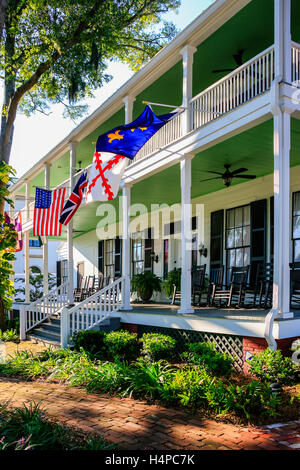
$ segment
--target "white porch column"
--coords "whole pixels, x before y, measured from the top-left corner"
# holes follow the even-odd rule
[[[289,265],[290,245],[290,118],[290,114],[286,112],[281,112],[274,117],[274,267],[273,290],[273,310],[279,315],[285,318],[289,318],[294,315],[290,312],[290,269]]]
[[[122,275],[124,279],[123,293],[122,295],[123,299],[122,310],[132,310],[130,303],[130,244],[130,234],[129,230],[130,212],[131,188],[131,184],[126,184],[123,188],[122,200],[123,220],[123,226],[122,249]]]
[[[275,77],[288,83],[291,83],[291,0],[274,0],[274,21],[275,19],[274,29],[275,62]]]
[[[181,267],[181,306],[178,312],[182,314],[189,313],[193,313],[193,309],[191,303],[191,267],[192,269],[191,260],[191,218],[192,214],[191,207],[191,166],[193,155],[187,155],[180,160],[181,183],[181,256],[182,260]]]
[[[123,301],[122,309],[127,310],[132,310],[130,303],[130,289],[131,285],[130,276],[130,234],[129,229],[130,215],[131,193],[131,184],[127,184],[123,186],[122,193],[123,228],[122,247],[122,275],[124,278],[124,282],[123,291],[122,295]],[[135,96],[127,95],[123,100],[125,107],[125,124],[130,123],[133,119],[133,104],[135,100]]]
[[[25,189],[25,213],[26,215],[25,220],[27,221],[31,218],[33,219],[33,213],[31,217],[30,215],[30,181],[28,180],[26,180]]]
[[[73,304],[74,300],[73,296],[74,292],[74,271],[73,248],[73,219],[71,219],[67,226],[67,234],[68,256],[68,286],[67,295],[69,304]],[[70,142],[69,146],[70,150],[70,154],[69,163],[70,167],[69,171],[70,193],[72,192],[74,185],[74,176],[76,164],[76,154],[77,142]]]
[[[274,16],[275,70],[275,81],[273,85],[278,90],[274,95],[275,97],[272,104],[272,111],[274,115],[274,224],[274,268],[273,291],[273,312],[278,316],[285,318],[289,318],[294,315],[290,311],[290,270],[289,266],[290,252],[290,174],[291,119],[290,110],[280,107],[279,91],[280,81],[291,82],[291,0],[274,0]]]
[[[44,295],[48,294],[48,240],[45,236],[43,242],[43,279]],[[45,175],[44,184],[45,188],[49,190],[50,184],[50,164],[46,163],[44,166]]]
[[[123,99],[123,101],[125,105],[125,124],[131,123],[130,122],[134,119],[132,118],[133,112],[133,104],[136,98],[130,94]]]
[[[190,45],[186,45],[180,52],[183,58],[183,96],[182,107],[189,108],[189,101],[191,100],[193,93],[192,89],[193,79],[193,56],[197,49]],[[190,109],[186,109],[182,116],[183,133],[186,134],[191,130],[191,111]]]

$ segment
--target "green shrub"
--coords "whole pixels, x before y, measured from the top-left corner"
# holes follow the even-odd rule
[[[175,269],[170,271],[164,280],[162,286],[163,284],[163,290],[165,294],[168,298],[172,297],[174,289],[174,284],[176,285],[177,289],[180,289],[181,279],[181,268],[177,269]]]
[[[72,336],[72,340],[74,347],[75,351],[80,351],[81,347],[87,352],[93,354],[104,353],[105,348],[104,343],[104,338],[106,333],[102,331],[90,330],[81,330]]]
[[[171,370],[163,383],[161,394],[161,398],[167,403],[173,405],[181,404],[183,406],[192,407],[196,407],[206,403],[205,392],[211,381],[213,380],[204,369],[190,368],[192,367],[186,367],[183,369]]]
[[[292,363],[292,359],[287,357],[283,357],[280,350],[273,351],[269,347],[258,354],[253,355],[253,357],[248,361],[250,365],[250,373],[264,382],[278,382],[283,384],[288,385],[293,383],[295,379],[296,365]]]
[[[145,333],[141,339],[142,345],[143,343],[142,353],[145,357],[155,361],[163,359],[171,359],[174,354],[176,344],[176,340],[169,336],[157,333]]]
[[[10,342],[8,341],[15,342],[19,342],[20,339],[18,334],[17,334],[16,330],[10,329],[4,331],[0,330],[0,340],[6,342]]]
[[[188,351],[182,354],[182,358],[190,364],[194,364],[203,368],[207,370],[210,374],[218,376],[229,376],[232,371],[233,358],[227,354],[219,352],[215,350],[215,343],[196,342],[198,343],[192,343],[188,345]]]
[[[258,415],[263,414],[269,416],[274,416],[278,415],[277,408],[281,401],[280,396],[272,395],[269,386],[254,380],[246,385],[240,386],[233,384],[226,385],[219,380],[215,382],[213,381],[208,388],[206,394],[206,398],[209,406],[213,408],[220,413],[226,413],[230,411],[249,419],[254,415]]]
[[[104,338],[104,343],[107,349],[108,356],[117,359],[131,359],[137,356],[139,350],[137,337],[137,333],[131,333],[125,330],[119,330],[108,333]]]

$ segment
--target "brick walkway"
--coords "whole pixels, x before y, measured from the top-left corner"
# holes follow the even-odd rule
[[[0,402],[11,400],[10,405],[17,406],[30,401],[40,402],[50,415],[70,426],[80,428],[85,431],[101,434],[106,440],[119,444],[125,449],[134,450],[167,450],[171,449],[202,450],[221,450],[236,449],[259,450],[300,449],[300,421],[286,424],[276,424],[262,428],[236,426],[202,418],[198,415],[154,405],[149,405],[144,402],[126,398],[119,398],[89,394],[81,388],[69,388],[63,385],[38,382],[26,382],[15,379],[0,378]]]

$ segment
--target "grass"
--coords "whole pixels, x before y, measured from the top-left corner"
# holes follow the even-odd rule
[[[38,403],[30,402],[29,404],[13,409],[9,409],[8,403],[0,405],[0,450],[4,451],[19,450],[41,450],[54,451],[77,450],[110,450],[117,449],[117,446],[107,443],[103,438],[84,434],[78,431],[72,430],[49,419],[46,413]]]

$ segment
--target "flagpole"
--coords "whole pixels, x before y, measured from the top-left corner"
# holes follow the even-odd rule
[[[178,106],[166,104],[159,103],[147,101],[142,101],[143,104],[150,105],[154,105],[163,107],[167,107],[175,109],[189,109],[186,107],[182,106]]]

